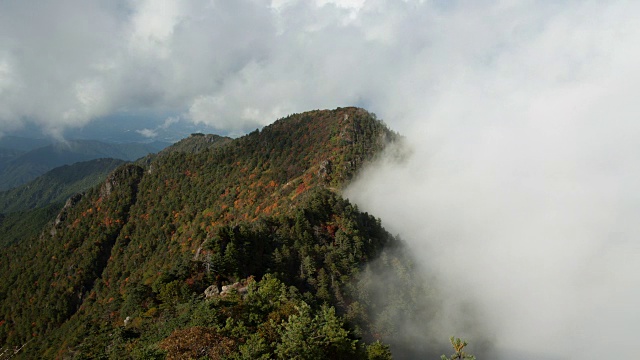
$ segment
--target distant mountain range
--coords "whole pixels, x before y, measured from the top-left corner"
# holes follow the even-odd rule
[[[90,188],[105,180],[108,174],[127,161],[116,159],[96,159],[69,165],[65,165],[53,169],[26,184],[17,187],[0,193],[0,213],[7,213],[19,211],[23,211],[46,206],[53,203],[62,203],[72,195]]]
[[[125,143],[121,144],[109,143],[91,140],[74,140],[63,143],[50,143],[46,140],[11,137],[0,138],[0,191],[7,190],[26,183],[54,168],[65,165],[102,158],[108,158],[132,161],[152,153],[156,153],[171,144],[162,142],[142,143]]]
[[[16,150],[20,152],[26,152],[49,145],[53,143],[53,141],[45,139],[37,138],[32,138],[13,136],[4,136],[0,138],[0,148],[12,150]]]

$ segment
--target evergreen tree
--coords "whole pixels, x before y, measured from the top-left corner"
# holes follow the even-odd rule
[[[453,335],[450,339],[450,342],[453,348],[454,352],[449,358],[444,355],[441,356],[441,360],[476,360],[475,356],[469,354],[464,351],[464,348],[468,345],[466,341],[464,341],[459,338],[454,338]]]

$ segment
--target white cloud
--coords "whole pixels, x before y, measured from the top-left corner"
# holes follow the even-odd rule
[[[2,91],[6,91],[12,84],[12,73],[11,66],[7,60],[4,60],[0,61],[0,95]]]
[[[150,129],[144,128],[146,129],[136,130],[136,132],[143,136],[147,138],[154,138],[158,136],[158,134],[156,130]]]
[[[165,58],[171,55],[171,42],[175,27],[179,24],[183,15],[182,2],[173,0],[140,1],[131,20],[131,25],[129,45],[130,51],[135,52],[150,53],[160,58]]]
[[[640,54],[634,45],[640,37],[633,15],[638,6],[626,2],[552,5],[552,9],[525,6],[508,9],[487,8],[467,23],[458,11],[448,15],[448,31],[430,53],[438,60],[429,62],[432,82],[425,87],[415,83],[403,92],[406,100],[393,99],[392,107],[406,105],[402,124],[416,155],[406,165],[382,165],[364,176],[351,190],[352,198],[406,238],[420,255],[451,287],[452,294],[464,293],[482,306],[484,323],[492,325],[502,358],[561,359],[606,357],[614,347],[620,356],[633,356],[636,350],[633,339],[640,314],[633,304],[640,302],[640,291],[634,286],[623,286],[639,282],[640,245],[637,241],[640,229],[632,219],[640,216],[639,189],[634,180],[640,175],[640,124],[636,121],[635,88],[640,76],[637,66]],[[383,115],[393,125],[393,113]],[[456,38],[461,44],[450,44]]]
[[[176,116],[172,117],[170,117],[166,118],[162,125],[160,125],[160,128],[163,129],[167,129],[172,125],[181,121],[181,118]]]

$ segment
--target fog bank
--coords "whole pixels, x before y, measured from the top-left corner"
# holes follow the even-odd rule
[[[461,294],[478,308],[478,316],[489,337],[494,337],[500,359],[602,359],[611,356],[630,359],[640,348],[635,339],[640,324],[640,221],[640,130],[634,96],[639,72],[633,67],[599,67],[593,64],[576,79],[567,82],[545,76],[558,68],[522,68],[525,74],[509,73],[499,66],[483,73],[460,76],[438,95],[438,101],[426,101],[424,108],[413,111],[403,122],[411,125],[405,131],[412,154],[403,164],[384,159],[368,169],[348,191],[348,196],[364,210],[382,218],[385,226],[405,239],[428,272],[437,276],[444,292],[457,302]],[[454,334],[442,333],[445,339]],[[458,321],[451,313],[451,322]]]
[[[363,209],[383,218],[383,225],[406,240],[428,273],[435,276],[451,311],[445,314],[453,324],[466,317],[456,313],[461,296],[475,305],[475,320],[482,325],[486,338],[493,340],[499,359],[601,359],[611,357],[632,358],[640,348],[635,338],[640,329],[640,221],[640,126],[636,96],[640,77],[640,53],[633,43],[640,39],[638,26],[626,15],[634,3],[624,2],[579,4],[570,2],[560,5],[543,20],[537,7],[505,7],[495,14],[512,13],[512,18],[494,17],[495,22],[456,27],[461,33],[476,37],[477,42],[459,47],[455,40],[468,37],[452,36],[448,46],[443,42],[429,73],[434,75],[428,85],[417,85],[405,78],[405,99],[395,103],[399,111],[379,114],[388,123],[396,126],[405,136],[412,155],[402,164],[386,158],[370,167],[350,188],[347,195]],[[474,332],[465,325],[443,331],[442,338]],[[477,34],[466,33],[471,27]]]

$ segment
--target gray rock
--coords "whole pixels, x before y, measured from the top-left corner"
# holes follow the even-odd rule
[[[216,285],[210,285],[204,292],[205,298],[208,298],[219,295],[220,294],[218,289]]]

